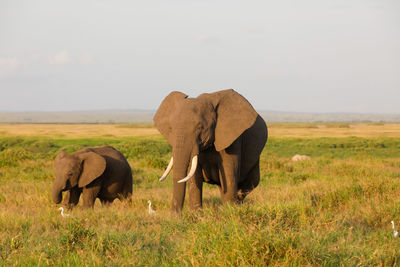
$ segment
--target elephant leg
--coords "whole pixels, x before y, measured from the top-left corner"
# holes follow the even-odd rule
[[[63,198],[64,200],[63,202],[65,206],[68,206],[69,205],[70,197],[70,191],[68,191],[70,190],[66,191]]]
[[[130,172],[129,174],[125,181],[123,189],[123,194],[125,198],[131,198],[132,192],[133,183],[132,179],[132,175]]]
[[[108,205],[112,204],[113,200],[100,199],[102,205],[105,206],[110,206]]]
[[[232,145],[225,150],[220,151],[221,161],[219,168],[219,173],[221,188],[220,186],[220,191],[223,203],[237,203],[238,199],[237,198],[238,182],[240,175],[240,164],[241,158],[240,154],[241,148],[241,138],[238,138]]]
[[[74,187],[66,192],[65,197],[65,202],[66,208],[71,209],[78,204],[79,200],[82,190],[77,187]]]
[[[121,193],[118,194],[118,199],[122,201],[126,199],[129,201],[131,201],[132,191],[132,175],[129,171],[129,175],[127,175],[122,185],[122,188]]]
[[[193,210],[198,209],[202,207],[202,192],[203,182],[202,169],[198,167],[193,178],[188,181],[189,199],[189,208]]]
[[[93,208],[94,206],[95,201],[98,196],[101,189],[101,182],[99,178],[99,180],[94,182],[89,186],[91,187],[85,187],[84,186],[82,196],[83,194],[83,203],[84,207],[89,208]]]
[[[258,186],[260,179],[260,174],[259,161],[250,171],[247,176],[241,184],[239,184],[238,195],[238,200],[243,203],[244,198],[256,187]]]

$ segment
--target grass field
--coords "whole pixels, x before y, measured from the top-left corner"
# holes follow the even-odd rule
[[[217,187],[206,185],[204,189],[204,210],[191,212],[185,207],[181,217],[170,215],[170,205],[172,194],[171,177],[161,183],[157,180],[168,163],[171,148],[151,125],[91,125],[0,124],[0,265],[103,266],[220,266],[311,265],[336,266],[373,265],[400,266],[400,238],[393,236],[390,221],[394,220],[400,231],[400,124],[323,124],[270,124],[270,137],[261,157],[261,183],[246,199],[244,204],[236,206],[222,205]],[[109,207],[103,207],[97,202],[94,210],[84,210],[79,207],[69,212],[71,216],[65,219],[59,215],[58,206],[51,202],[50,190],[54,178],[53,161],[60,148],[70,152],[89,146],[99,146],[104,144],[113,145],[126,156],[133,170],[134,191],[132,203],[116,201]],[[296,153],[310,155],[312,160],[292,163],[289,159]],[[151,216],[147,214],[147,202],[151,198],[157,215]]]

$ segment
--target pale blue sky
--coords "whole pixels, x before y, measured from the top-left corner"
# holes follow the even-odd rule
[[[314,112],[400,113],[400,0],[379,0],[225,1],[193,0],[143,1],[99,0],[95,1],[19,0],[0,0],[0,111],[56,111],[106,109],[156,109],[164,97],[172,90],[180,90],[192,96],[221,89],[234,88],[248,99],[256,109],[285,111]]]

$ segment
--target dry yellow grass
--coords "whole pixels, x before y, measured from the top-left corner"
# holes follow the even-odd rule
[[[0,266],[227,266],[398,266],[400,262],[400,241],[393,236],[390,221],[400,222],[400,130],[400,124],[306,124],[269,124],[271,138],[261,156],[261,178],[259,186],[247,197],[242,205],[222,205],[218,187],[205,184],[203,196],[204,210],[192,212],[185,206],[181,217],[170,215],[173,177],[161,183],[158,179],[164,170],[171,152],[170,147],[154,128],[141,128],[136,125],[64,124],[0,124]],[[126,156],[133,170],[133,195],[131,203],[117,201],[108,207],[102,207],[98,201],[94,210],[82,210],[82,201],[76,209],[67,212],[71,217],[61,217],[58,206],[51,201],[51,186],[54,180],[54,158],[60,149],[78,149],[85,145],[99,146],[106,144],[113,145]],[[290,162],[291,156],[299,152],[311,155],[311,160],[300,162]],[[147,211],[147,202],[150,198],[157,213],[151,217]],[[349,136],[358,136],[364,138],[346,138]]]
[[[98,138],[105,137],[124,137],[151,136],[160,135],[156,128],[124,127],[124,125],[110,124],[0,124],[0,137],[21,136],[35,136],[55,138],[89,138],[94,137]],[[269,137],[293,137],[304,138],[327,137],[348,137],[353,136],[369,138],[378,137],[400,137],[400,124],[373,124],[363,123],[341,124],[308,124],[304,123],[292,124],[288,123],[280,124],[269,123]]]
[[[269,126],[269,136],[276,137],[292,137],[305,138],[328,137],[348,137],[352,136],[369,138],[380,137],[400,137],[400,124],[373,124],[363,123],[341,124],[272,124],[267,125]]]
[[[34,136],[56,138],[66,138],[70,139],[81,138],[90,138],[94,137],[98,138],[105,137],[125,137],[148,136],[158,135],[160,133],[154,128],[142,128],[124,127],[120,125],[110,124],[0,124],[0,137],[21,136]]]

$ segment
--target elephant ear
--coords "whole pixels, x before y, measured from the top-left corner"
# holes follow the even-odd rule
[[[215,128],[215,140],[214,144],[217,151],[220,151],[230,146],[241,134],[255,123],[258,114],[247,100],[241,95],[232,89],[229,89],[210,94],[213,104],[216,109],[217,116],[217,120]]]
[[[80,188],[86,186],[99,177],[103,174],[106,168],[106,160],[101,156],[96,153],[92,152],[85,152],[87,153],[83,153],[78,156],[82,161],[82,171],[79,180],[78,185]]]
[[[155,126],[171,145],[173,145],[173,139],[171,135],[171,127],[170,116],[174,111],[178,102],[188,97],[186,94],[176,91],[174,91],[169,94],[163,101],[157,111],[153,119]]]

